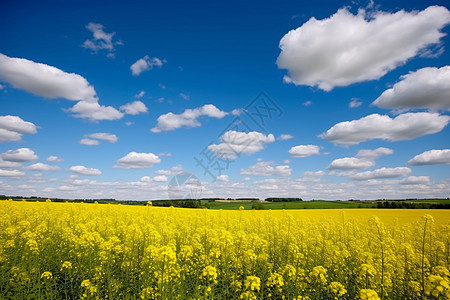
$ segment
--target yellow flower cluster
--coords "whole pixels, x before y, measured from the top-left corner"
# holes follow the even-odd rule
[[[450,235],[450,213],[444,210],[321,210],[239,211],[203,210],[155,207],[149,202],[144,206],[47,202],[35,203],[7,200],[0,202],[0,299],[134,299],[138,296],[142,299],[423,299],[450,299],[449,245]]]

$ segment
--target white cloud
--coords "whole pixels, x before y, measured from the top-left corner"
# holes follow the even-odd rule
[[[100,105],[94,87],[90,85],[88,81],[80,75],[73,73],[67,73],[55,67],[25,59],[13,58],[0,54],[0,78],[9,83],[16,88],[24,90],[38,96],[51,99],[56,98],[62,98],[73,101],[80,101],[67,111],[75,113],[75,117],[88,119],[92,121],[105,120],[114,120],[122,118],[123,114],[113,107]]]
[[[7,115],[5,116],[0,116],[0,142],[13,141],[20,141],[23,134],[34,134],[37,132],[36,127],[33,123],[22,120],[20,117],[16,116]]]
[[[74,117],[87,119],[93,122],[101,120],[117,120],[123,118],[123,113],[111,106],[103,106],[96,102],[80,101],[71,108],[67,109],[74,113]]]
[[[126,126],[130,126],[134,124],[134,122],[129,121],[125,122],[125,124]]]
[[[410,113],[402,114],[392,119],[386,115],[373,114],[357,120],[342,122],[335,125],[326,132],[320,135],[320,137],[337,144],[344,144],[351,145],[370,140],[377,139],[391,141],[410,140],[422,136],[439,132],[448,124],[450,117],[433,113],[420,112],[422,113]]]
[[[444,149],[442,150],[432,150],[426,151],[420,154],[415,156],[415,157],[408,161],[408,164],[413,165],[427,165],[446,164],[450,164],[450,149]]]
[[[180,164],[173,167],[169,170],[156,170],[155,173],[161,175],[173,176],[182,173],[183,169],[183,166]]]
[[[292,157],[297,158],[303,158],[308,157],[314,155],[318,155],[320,154],[320,150],[319,146],[315,145],[299,145],[292,147],[289,151],[289,153]]]
[[[130,66],[131,71],[133,76],[137,76],[141,74],[141,73],[145,71],[150,70],[155,66],[161,68],[166,61],[164,60],[160,60],[160,59],[156,57],[150,58],[148,55],[138,60]]]
[[[169,152],[163,152],[156,154],[160,157],[164,157],[163,156],[169,157],[173,155]]]
[[[138,169],[151,168],[155,164],[161,163],[161,159],[156,155],[152,153],[144,153],[130,152],[125,156],[121,158],[117,161],[117,165],[113,166],[116,168],[129,169]]]
[[[233,109],[231,113],[234,116],[240,116],[241,114],[246,112],[247,111],[243,108],[236,108],[238,109]]]
[[[19,162],[7,161],[3,160],[0,156],[0,168],[13,168],[18,169],[16,168],[21,168],[22,166]]]
[[[85,41],[82,45],[82,47],[92,50],[95,54],[99,52],[97,51],[105,49],[109,52],[107,56],[112,58],[114,57],[115,45],[120,45],[124,44],[120,41],[112,42],[116,32],[111,33],[107,33],[103,30],[104,26],[100,24],[90,22],[86,27],[86,28],[93,33],[93,38]]]
[[[87,138],[84,138],[80,140],[79,144],[83,145],[92,146],[96,146],[100,144],[101,143],[97,140],[95,140]]]
[[[225,183],[229,182],[229,176],[225,174],[222,174],[216,177],[217,182],[218,181]]]
[[[310,100],[308,100],[302,103],[302,105],[306,107],[308,107],[312,105],[312,101]]]
[[[0,54],[0,79],[4,80],[16,88],[24,90],[38,96],[46,98],[63,98],[68,100],[77,101],[83,100],[90,102],[97,102],[98,98],[94,89],[84,77],[74,73],[67,73],[54,67],[44,64],[35,62],[25,59],[17,58],[13,58]]]
[[[368,171],[354,174],[348,177],[355,180],[365,180],[376,179],[393,178],[405,176],[411,173],[411,169],[407,167],[396,167],[394,168],[383,168],[377,169],[373,171]]]
[[[150,176],[144,176],[139,180],[142,182],[149,183],[153,181]]]
[[[151,129],[152,132],[157,133],[164,131],[169,131],[177,129],[183,127],[188,127],[188,128],[201,126],[201,123],[197,119],[202,116],[214,117],[215,118],[220,119],[227,115],[227,113],[218,109],[217,107],[211,104],[205,104],[204,106],[193,109],[186,109],[183,113],[179,114],[175,114],[171,112],[162,115],[158,117],[156,127]]]
[[[64,161],[63,159],[56,156],[52,156],[54,155],[47,157],[47,159],[46,160],[50,162],[60,162]]]
[[[344,158],[336,159],[332,161],[330,165],[329,164],[328,169],[339,169],[344,170],[361,169],[365,169],[373,166],[376,164],[372,161],[366,160],[353,157],[346,157]]]
[[[247,169],[242,169],[240,170],[240,174],[244,175],[259,176],[290,176],[292,171],[292,170],[289,165],[280,165],[274,166],[274,162],[270,161],[260,161],[256,163],[257,164],[251,166]]]
[[[141,98],[145,95],[145,91],[143,90],[141,91],[137,94],[135,96],[136,99],[140,99]]]
[[[356,108],[362,105],[362,102],[357,99],[352,99],[350,103],[349,104],[349,108]]]
[[[1,154],[0,153],[0,157],[5,161],[16,162],[26,162],[36,160],[38,159],[38,157],[31,148],[20,148],[16,150],[9,150]]]
[[[57,166],[53,166],[42,163],[36,163],[26,167],[27,170],[38,171],[57,171],[61,169]]]
[[[190,96],[184,93],[180,93],[179,96],[185,100],[190,100]]]
[[[288,140],[293,138],[295,137],[290,134],[282,134],[276,139],[278,140],[285,141],[283,140]]]
[[[393,87],[383,92],[372,104],[382,108],[395,109],[412,109],[416,108],[439,109],[450,110],[450,66],[445,66],[439,69],[428,67],[402,76],[400,81],[396,83]]]
[[[237,158],[241,154],[250,155],[260,151],[264,149],[266,144],[271,143],[275,141],[273,134],[264,135],[264,134],[255,131],[247,133],[229,130],[220,137],[222,144],[212,144],[208,146],[208,149],[213,152],[219,157],[233,159]]]
[[[99,170],[94,168],[90,168],[80,165],[76,165],[78,166],[71,166],[69,170],[75,173],[80,175],[95,176],[102,174],[103,173]]]
[[[141,113],[145,113],[149,110],[148,109],[144,103],[140,101],[137,100],[130,103],[128,103],[122,106],[120,106],[120,110],[124,111],[125,114],[133,115],[137,115]]]
[[[115,143],[118,141],[118,137],[114,134],[113,134],[101,132],[99,133],[94,133],[85,135],[86,139],[82,139],[84,140],[88,140],[88,144],[85,145],[90,145],[89,143],[94,140],[92,140],[92,139],[108,141],[110,143]],[[98,143],[94,144],[91,145],[98,145]],[[80,143],[81,145],[81,140]]]
[[[20,177],[24,175],[25,175],[25,173],[19,170],[8,170],[0,169],[0,177]]]
[[[167,182],[168,180],[167,176],[163,175],[160,175],[156,176],[152,179],[156,182]]]
[[[379,147],[379,148],[371,150],[372,149],[363,149],[359,150],[356,156],[358,158],[370,160],[374,160],[382,156],[387,155],[391,155],[395,152],[392,149],[383,147]]]
[[[416,56],[430,45],[439,44],[441,39],[445,34],[440,31],[444,26],[450,22],[450,14],[446,7],[431,6],[422,11],[406,12],[402,10],[395,13],[390,13],[379,11],[368,14],[361,8],[356,16],[344,8],[327,19],[319,20],[312,18],[300,27],[287,33],[281,40],[279,45],[281,52],[277,60],[278,68],[289,70],[289,76],[285,76],[284,82],[300,85],[317,86],[322,90],[329,91],[338,86],[345,86],[358,82],[379,79],[388,72],[403,64],[409,59]]]
[[[404,179],[399,182],[402,185],[427,185],[431,183],[430,178],[429,176],[409,176],[409,177]]]

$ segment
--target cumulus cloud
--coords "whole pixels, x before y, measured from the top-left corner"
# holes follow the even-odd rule
[[[183,113],[179,114],[175,114],[171,112],[162,115],[158,117],[157,121],[157,125],[151,129],[152,132],[157,133],[164,131],[169,131],[184,127],[192,128],[201,126],[201,123],[197,119],[202,116],[215,117],[213,118],[221,119],[228,114],[227,113],[218,109],[217,107],[211,104],[205,104],[204,106],[193,109],[186,109]]]
[[[320,147],[316,145],[300,145],[292,147],[289,151],[289,153],[292,157],[297,158],[303,158],[308,157],[314,155],[319,155],[320,153]]]
[[[293,138],[295,137],[289,134],[282,134],[276,139],[279,140],[283,140],[281,141],[285,140],[288,140]]]
[[[100,140],[108,141],[110,143],[115,143],[118,141],[118,137],[114,134],[106,133],[92,133],[94,134],[90,134],[84,135],[84,138],[80,140],[80,144],[83,145],[96,146],[100,144]]]
[[[63,98],[68,100],[77,101],[83,100],[89,102],[96,102],[98,99],[94,87],[90,85],[88,81],[80,75],[72,73],[67,73],[54,67],[44,64],[31,61],[26,59],[18,58],[12,58],[0,53],[0,79],[4,80],[16,88],[24,90],[38,96],[51,99],[56,98]]]
[[[61,169],[57,166],[53,166],[42,163],[36,163],[31,165],[30,165],[26,167],[27,170],[38,171],[57,171]]]
[[[152,179],[156,182],[167,182],[168,180],[167,176],[163,175],[160,175],[156,176]]]
[[[177,175],[183,172],[183,166],[180,164],[173,167],[168,170],[156,170],[155,173],[160,175],[164,175],[171,176]]]
[[[71,166],[69,170],[75,173],[80,175],[95,176],[102,174],[103,173],[99,170],[94,168],[90,168],[80,165],[76,165],[78,166]]]
[[[271,143],[275,141],[274,135],[272,134],[265,135],[259,132],[254,131],[248,133],[229,130],[223,134],[219,139],[223,142],[219,144],[212,144],[208,146],[208,149],[213,152],[219,157],[233,159],[237,158],[240,154],[250,155],[260,151],[264,149],[266,144]]]
[[[388,155],[392,155],[394,152],[392,149],[384,147],[380,147],[376,149],[363,149],[359,150],[356,156],[358,158],[370,160],[374,160],[382,156]]]
[[[393,168],[383,168],[377,169],[373,171],[369,171],[353,174],[355,175],[350,175],[349,178],[356,180],[363,180],[378,179],[391,178],[402,177],[407,175],[411,173],[411,169],[407,167],[397,167]]]
[[[24,175],[26,174],[22,171],[18,170],[8,170],[0,169],[0,177],[20,177]]]
[[[160,59],[156,57],[150,58],[148,55],[138,60],[130,66],[131,71],[133,76],[139,76],[142,72],[153,69],[154,66],[161,68],[166,61],[164,60],[160,60]]]
[[[400,81],[396,83],[393,87],[383,92],[372,104],[382,108],[395,109],[408,109],[423,108],[437,110],[437,109],[450,110],[450,66],[445,66],[439,69],[429,67],[421,69],[415,72],[402,76]]]
[[[13,58],[0,54],[0,79],[4,80],[16,88],[24,90],[38,96],[51,99],[58,98],[62,98],[73,101],[80,101],[67,111],[73,112],[75,117],[88,119],[92,121],[105,120],[115,120],[123,117],[123,113],[110,106],[104,106],[99,104],[95,89],[84,77],[74,73],[67,73],[55,67],[21,58]]]
[[[148,109],[144,103],[141,101],[137,100],[130,103],[128,103],[122,106],[120,106],[120,110],[121,110],[126,114],[133,115],[137,115],[141,113],[145,113],[149,110]]]
[[[1,154],[0,153],[0,157],[5,161],[16,162],[26,162],[36,160],[38,159],[38,157],[31,148],[20,148],[16,150],[9,150]]]
[[[285,76],[284,82],[299,85],[316,86],[325,91],[329,91],[338,86],[347,86],[354,83],[378,79],[390,71],[403,64],[409,59],[416,56],[432,45],[440,44],[440,39],[445,35],[441,30],[446,24],[450,23],[450,13],[445,7],[431,6],[422,11],[407,12],[403,10],[393,13],[378,11],[368,14],[362,8],[355,16],[345,8],[338,10],[334,15],[322,20],[312,18],[297,29],[289,31],[281,40],[279,45],[281,52],[277,60],[278,68],[289,70],[289,76]]]
[[[94,122],[101,120],[117,120],[123,118],[123,113],[111,106],[103,106],[96,102],[79,101],[78,103],[68,110],[74,113],[74,117],[80,118],[87,119]]]
[[[0,142],[13,141],[20,141],[23,134],[34,134],[37,132],[36,127],[33,123],[22,120],[20,117],[16,116],[7,115],[5,116],[0,116]]]
[[[426,151],[416,156],[408,161],[408,164],[413,165],[427,165],[446,164],[450,164],[450,149],[444,149],[442,150],[432,150]]]
[[[216,177],[217,182],[218,181],[225,183],[229,182],[229,176],[225,174],[222,174]]]
[[[240,170],[240,174],[244,175],[259,176],[290,176],[292,171],[292,170],[289,165],[275,165],[274,167],[274,162],[270,161],[260,161],[246,169],[242,169]]]
[[[155,164],[161,163],[161,159],[156,155],[152,153],[144,153],[130,152],[125,156],[117,160],[117,165],[114,166],[114,168],[131,169],[138,169],[151,168]]]
[[[409,177],[404,179],[399,182],[399,184],[404,185],[427,185],[431,183],[430,178],[429,176],[409,176]]]
[[[327,131],[319,136],[320,137],[337,144],[352,145],[369,140],[378,139],[390,141],[410,140],[422,136],[439,132],[448,124],[450,117],[436,113],[420,112],[422,113],[407,113],[399,115],[393,119],[386,115],[373,114],[357,120],[342,122],[335,125]]]
[[[375,164],[373,161],[351,157],[344,157],[346,158],[334,159],[328,167],[328,169],[334,170],[333,169],[349,170],[356,169],[365,169],[374,166]]]
[[[0,155],[0,168],[13,168],[18,169],[16,168],[21,168],[22,166],[19,162],[7,161],[3,160]]]
[[[104,26],[96,23],[91,22],[85,27],[93,33],[93,38],[85,41],[82,45],[82,47],[92,50],[93,53],[97,53],[101,50],[108,50],[108,57],[112,58],[114,57],[115,45],[120,45],[124,44],[120,41],[113,41],[116,32],[108,33],[104,32]]]
[[[47,159],[46,160],[50,162],[60,162],[64,161],[63,159],[56,156],[52,156],[54,155],[47,157]]]
[[[234,116],[240,116],[241,114],[246,112],[247,111],[243,108],[236,108],[238,109],[233,109],[231,113]]]

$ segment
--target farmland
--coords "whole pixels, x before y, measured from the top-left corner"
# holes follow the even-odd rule
[[[75,203],[0,201],[0,298],[5,299],[256,299],[420,299],[446,299],[450,297],[449,278],[450,214],[448,210],[360,209],[332,209],[250,210],[245,207],[232,210],[220,209],[216,210],[145,206]]]

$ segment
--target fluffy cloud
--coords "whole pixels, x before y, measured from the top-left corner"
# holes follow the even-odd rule
[[[103,173],[99,170],[94,168],[88,168],[84,166],[80,165],[76,165],[78,166],[71,166],[69,170],[77,174],[81,175],[94,176],[102,174]]]
[[[50,162],[62,162],[63,160],[63,159],[56,156],[52,156],[54,155],[47,157],[47,159],[46,160]]]
[[[391,149],[383,147],[379,147],[379,148],[371,150],[372,149],[363,149],[359,150],[356,156],[358,158],[370,160],[374,160],[382,156],[387,155],[391,155],[395,152]]]
[[[4,80],[16,88],[24,90],[38,96],[46,98],[63,98],[68,100],[77,101],[83,100],[89,102],[97,102],[98,98],[94,89],[85,78],[77,74],[71,73],[67,73],[54,67],[44,64],[31,61],[26,59],[18,58],[13,58],[0,54],[0,79]]]
[[[36,160],[38,159],[38,157],[31,148],[20,148],[16,150],[9,150],[1,154],[0,153],[0,157],[5,161],[16,162],[26,162]]]
[[[80,118],[87,119],[94,122],[101,120],[117,120],[123,118],[123,113],[111,106],[103,106],[96,102],[79,101],[78,103],[68,110],[74,113],[74,117]]]
[[[130,152],[125,156],[121,158],[117,161],[117,165],[113,166],[116,168],[129,169],[138,169],[151,168],[155,164],[161,163],[161,159],[156,155],[152,153],[144,153]]]
[[[259,176],[290,176],[292,171],[292,170],[289,165],[280,165],[274,166],[274,162],[270,161],[261,161],[256,163],[256,164],[251,166],[247,169],[242,169],[240,170],[240,174],[244,175]]]
[[[408,161],[408,164],[413,165],[427,165],[446,164],[450,164],[450,149],[444,149],[442,150],[432,150],[426,151],[420,154],[415,156],[415,157]]]
[[[374,166],[375,164],[373,161],[351,157],[346,157],[344,158],[336,159],[332,161],[332,162],[328,167],[328,169],[339,169],[344,170],[361,169],[365,169]]]
[[[0,155],[0,168],[21,168],[22,166],[19,162],[7,161],[3,160]]]
[[[229,176],[224,174],[222,174],[216,177],[217,182],[218,181],[225,183],[229,182]]]
[[[315,145],[299,145],[292,147],[289,151],[289,153],[292,157],[297,158],[303,158],[308,157],[314,155],[318,155],[320,154],[320,150],[319,146]]]
[[[156,176],[152,179],[156,182],[167,182],[168,180],[167,176],[163,175],[160,175]]]
[[[215,118],[220,119],[227,115],[227,113],[218,109],[217,107],[211,104],[207,104],[203,106],[193,109],[186,109],[183,113],[179,114],[175,114],[171,112],[162,115],[158,117],[156,127],[151,129],[152,132],[157,133],[164,131],[169,131],[177,129],[183,127],[188,127],[188,128],[201,126],[201,123],[197,119],[202,116],[214,117]]]
[[[282,134],[276,139],[279,140],[283,140],[281,141],[285,140],[288,140],[293,138],[295,137],[289,134]]]
[[[431,183],[430,178],[429,176],[409,176],[409,177],[404,179],[399,182],[399,184],[404,185],[423,185],[423,184],[427,185]]]
[[[22,120],[20,117],[16,116],[7,115],[5,116],[0,116],[0,142],[13,141],[20,141],[23,134],[34,134],[37,132],[36,127],[33,123]]]
[[[27,170],[38,171],[57,171],[61,169],[57,166],[53,166],[42,163],[36,163],[26,167]]]
[[[433,113],[420,112],[422,113],[408,113],[399,115],[393,119],[386,115],[373,114],[357,120],[342,122],[335,125],[326,132],[320,135],[320,137],[337,144],[344,144],[351,145],[370,140],[377,139],[390,141],[409,140],[422,136],[439,132],[448,124],[450,117]]]
[[[93,33],[93,38],[85,41],[82,45],[82,47],[92,50],[94,53],[98,53],[98,51],[104,49],[108,51],[108,57],[112,58],[114,57],[115,45],[120,45],[124,44],[120,41],[113,41],[114,35],[115,37],[115,32],[111,33],[107,33],[103,30],[104,26],[100,24],[90,22],[86,27],[86,28]]]
[[[0,177],[20,177],[24,175],[26,174],[22,171],[18,170],[8,170],[0,169]]]
[[[208,146],[208,149],[213,152],[219,157],[233,159],[237,158],[241,154],[250,155],[260,151],[264,149],[266,144],[271,143],[275,141],[273,134],[264,135],[264,134],[255,131],[247,133],[230,130],[223,134],[219,139],[223,142],[219,144],[212,144]]]
[[[148,109],[144,103],[140,101],[137,100],[130,103],[128,103],[120,107],[120,111],[121,110],[126,114],[133,115],[137,115],[141,113],[145,113],[149,110]]]
[[[46,98],[62,98],[73,101],[80,101],[67,111],[73,112],[75,117],[88,119],[92,121],[107,120],[116,120],[123,117],[123,113],[110,106],[104,106],[99,104],[95,89],[89,83],[86,79],[79,75],[74,73],[67,73],[55,67],[21,58],[13,58],[0,54],[0,79],[4,80],[16,88],[24,90],[38,96]]]
[[[148,56],[146,56],[138,60],[130,66],[131,71],[133,76],[137,76],[141,74],[141,73],[145,71],[150,70],[155,66],[158,67],[162,67],[165,62],[165,60],[160,60],[160,59],[156,57],[151,58]]]
[[[80,144],[84,145],[95,146],[100,144],[100,140],[108,141],[110,143],[115,143],[118,141],[118,137],[114,134],[106,133],[94,133],[92,134],[84,135],[85,138],[84,138],[80,140]]]
[[[393,87],[383,92],[381,96],[376,99],[372,104],[381,108],[398,109],[412,109],[416,108],[439,109],[450,110],[450,66],[446,66],[439,69],[429,67],[421,69],[415,72],[410,73],[401,77],[401,81],[397,82]]]
[[[396,167],[394,168],[383,168],[377,169],[373,171],[368,171],[354,174],[348,177],[355,180],[365,180],[376,179],[393,178],[405,176],[411,173],[411,169],[407,167]]]
[[[182,173],[183,169],[183,166],[180,164],[173,167],[169,170],[156,170],[155,173],[161,175],[173,176]],[[157,155],[160,156],[162,155]]]
[[[438,43],[445,34],[440,31],[444,26],[450,22],[450,12],[444,7],[432,6],[422,11],[406,12],[402,10],[395,13],[390,13],[379,11],[369,15],[361,8],[356,16],[344,8],[339,10],[329,18],[322,20],[312,18],[300,27],[287,33],[281,40],[279,45],[281,52],[277,60],[278,68],[289,70],[289,76],[285,76],[284,81],[298,85],[318,86],[322,90],[329,91],[338,86],[345,86],[358,82],[378,79],[390,71],[403,64],[409,59],[416,56],[429,46]]]

